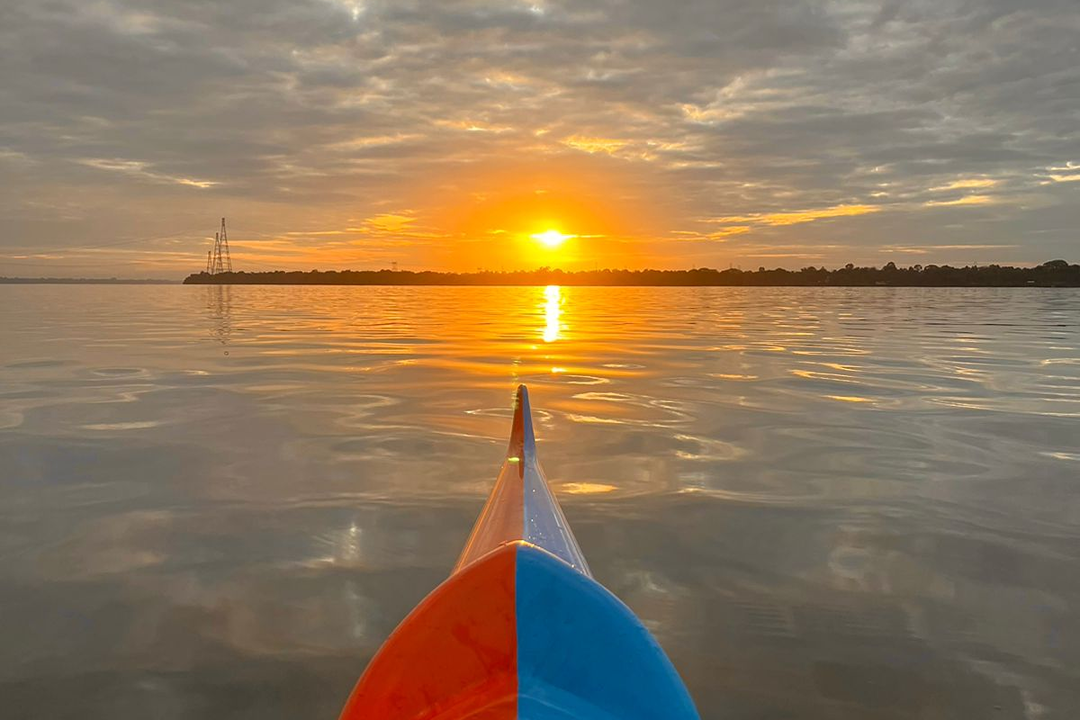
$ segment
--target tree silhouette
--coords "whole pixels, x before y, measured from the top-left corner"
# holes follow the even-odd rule
[[[240,272],[209,274],[202,272],[185,278],[184,284],[299,284],[322,285],[499,285],[522,286],[548,285],[605,286],[866,286],[953,287],[1080,287],[1080,266],[1061,260],[1053,260],[1034,267],[1016,267],[996,265],[955,267],[934,265],[901,267],[890,261],[883,267],[857,267],[851,262],[836,270],[807,266],[796,272],[780,268],[744,272],[736,268],[720,270],[705,267],[686,270],[640,270],[608,269],[574,272],[546,266],[530,271],[455,273],[424,271],[420,272],[383,270],[303,271]]]

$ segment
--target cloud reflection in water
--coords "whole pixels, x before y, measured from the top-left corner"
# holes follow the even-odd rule
[[[1080,403],[1080,297],[1051,291],[733,288],[143,288],[0,286],[0,424],[0,613],[6,624],[0,651],[0,692],[48,714],[103,718],[227,715],[240,697],[259,717],[332,717],[366,660],[392,627],[451,567],[501,462],[515,381],[531,385],[542,461],[596,573],[655,628],[708,718],[782,715],[797,706],[806,718],[1021,717],[1026,703],[1065,718],[1075,706],[1075,608],[1080,606],[1076,473]],[[875,696],[859,688],[895,686],[906,691]]]

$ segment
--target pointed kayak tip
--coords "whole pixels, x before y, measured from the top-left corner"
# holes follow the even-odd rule
[[[526,385],[520,384],[516,391],[512,429],[507,455],[520,458],[522,465],[535,458],[535,441],[528,390]]]

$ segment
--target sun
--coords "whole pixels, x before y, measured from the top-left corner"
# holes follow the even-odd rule
[[[556,248],[560,246],[566,241],[577,236],[564,234],[557,230],[553,229],[548,229],[546,231],[532,235],[531,237],[549,248]]]

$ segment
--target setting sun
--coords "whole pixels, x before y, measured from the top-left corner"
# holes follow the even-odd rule
[[[560,246],[567,240],[577,236],[564,234],[554,229],[550,229],[544,232],[531,235],[531,237],[550,248],[556,248]]]

